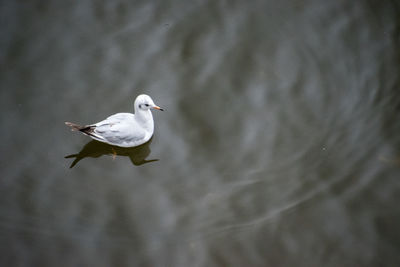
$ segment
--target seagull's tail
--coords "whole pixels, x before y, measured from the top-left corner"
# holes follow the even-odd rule
[[[69,122],[65,122],[66,125],[72,128],[70,129],[73,131],[80,131],[85,128],[86,128],[86,126],[82,126],[74,123]]]
[[[107,141],[101,136],[100,136],[94,132],[94,130],[96,126],[92,125],[89,125],[83,126],[73,123],[69,122],[65,122],[66,125],[71,127],[71,130],[74,131],[79,131],[86,135],[87,135],[99,141],[103,142]]]

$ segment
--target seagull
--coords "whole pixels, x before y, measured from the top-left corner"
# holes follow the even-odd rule
[[[65,122],[66,125],[71,127],[71,131],[79,131],[95,140],[112,145],[122,147],[134,147],[146,143],[152,137],[154,130],[154,123],[152,114],[150,109],[154,109],[164,111],[159,106],[155,105],[151,97],[145,94],[141,94],[135,99],[134,106],[134,114],[130,113],[118,113],[110,116],[104,120],[93,124],[83,126],[69,122]]]

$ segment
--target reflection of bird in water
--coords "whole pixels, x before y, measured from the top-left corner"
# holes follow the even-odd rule
[[[151,151],[149,146],[153,139],[150,139],[149,141],[142,145],[130,148],[125,148],[111,145],[97,141],[93,140],[89,142],[83,147],[79,153],[66,156],[64,158],[75,158],[70,167],[71,168],[75,166],[78,162],[84,158],[89,157],[97,158],[103,155],[112,155],[114,159],[117,156],[125,156],[129,157],[132,163],[137,166],[140,165],[158,160],[159,159],[146,160],[146,158],[150,153]]]

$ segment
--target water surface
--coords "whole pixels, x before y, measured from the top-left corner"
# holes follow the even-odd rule
[[[400,222],[400,173],[399,14],[399,5],[394,1],[370,2],[274,1],[116,1],[101,3],[93,1],[36,3],[28,1],[6,1],[1,5],[0,80],[1,135],[0,158],[0,266],[400,266]],[[96,122],[114,113],[133,111],[133,101],[139,93],[148,93],[166,112],[153,112],[156,127],[152,142],[139,148],[117,151],[67,129],[64,120],[83,124]]]

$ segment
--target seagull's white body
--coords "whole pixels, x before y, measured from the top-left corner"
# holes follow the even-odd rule
[[[90,125],[82,126],[68,122],[65,123],[73,129],[71,130],[78,130],[96,140],[112,145],[123,147],[132,147],[140,145],[149,141],[153,134],[154,130],[154,123],[152,114],[150,109],[164,110],[157,106],[156,106],[150,96],[142,94],[137,97],[134,104],[134,114],[130,113],[118,113],[110,116],[104,120]]]

